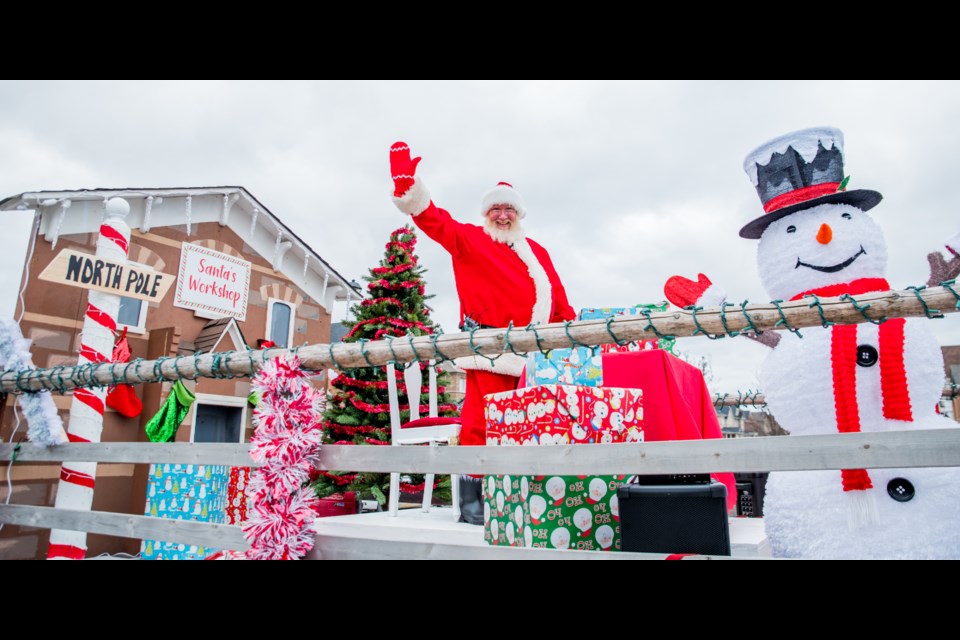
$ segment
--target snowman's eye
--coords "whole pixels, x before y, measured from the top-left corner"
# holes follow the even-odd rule
[[[792,225],[791,225],[786,228],[787,233],[795,233],[796,231],[796,227]]]
[[[852,215],[849,213],[843,213],[841,217],[850,220],[848,219],[852,219]]]

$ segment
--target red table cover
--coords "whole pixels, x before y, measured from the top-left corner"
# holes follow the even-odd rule
[[[644,438],[645,442],[715,438],[722,438],[721,431],[710,393],[699,369],[662,350],[648,350],[629,352],[610,352],[602,355],[603,387],[637,388],[643,391],[644,423]],[[717,473],[712,476],[727,486],[727,508],[732,508],[737,502],[736,482],[732,473]],[[525,377],[521,377],[521,386]]]

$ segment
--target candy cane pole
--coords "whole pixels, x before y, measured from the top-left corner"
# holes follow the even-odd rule
[[[120,297],[116,295],[90,290],[81,336],[81,344],[78,364],[109,361],[112,354]],[[99,387],[89,389],[75,388],[71,407],[67,434],[70,442],[100,442],[103,425],[104,404],[108,389]],[[57,509],[90,510],[93,500],[97,463],[83,462],[67,462],[62,465],[55,505]],[[130,209],[129,204],[121,198],[114,198],[106,203],[106,218],[101,226],[95,255],[117,263],[124,263],[127,259],[130,231],[125,219]],[[85,556],[87,533],[83,532],[53,529],[51,533],[47,559],[81,559]]]

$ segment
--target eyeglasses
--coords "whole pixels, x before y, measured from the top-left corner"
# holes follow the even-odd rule
[[[516,214],[516,209],[513,207],[506,207],[496,206],[498,207],[493,207],[488,210],[487,215],[493,214],[497,215],[501,212],[508,214]]]

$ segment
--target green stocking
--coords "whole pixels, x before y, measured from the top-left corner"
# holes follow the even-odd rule
[[[178,428],[188,412],[195,399],[195,395],[178,380],[174,384],[168,397],[156,415],[152,417],[145,427],[148,438],[151,442],[170,442],[174,440]]]

